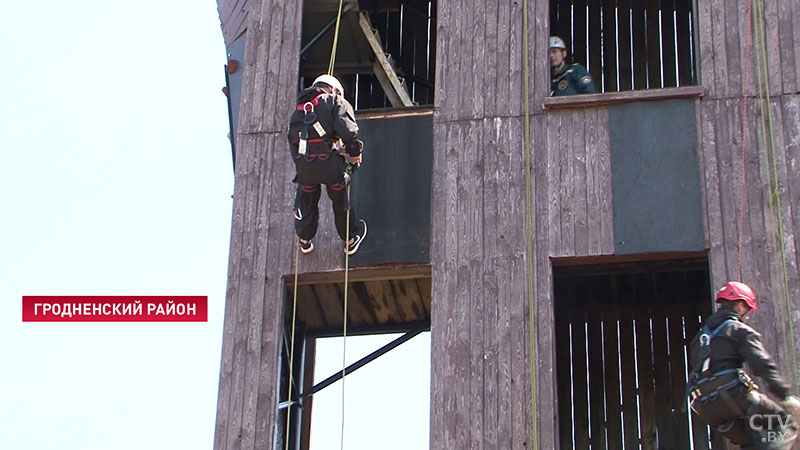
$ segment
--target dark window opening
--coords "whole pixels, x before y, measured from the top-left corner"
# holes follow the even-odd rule
[[[719,436],[714,436],[706,425],[690,413],[686,404],[687,346],[699,329],[703,319],[711,312],[710,283],[707,257],[693,259],[553,267],[557,351],[556,356],[559,435],[560,449],[612,449],[633,448],[708,449],[717,447]]]
[[[432,105],[434,95],[437,0],[361,0],[358,7],[351,3],[343,10],[333,73],[345,87],[345,96],[357,110]],[[319,0],[310,0],[305,3],[301,49],[299,89],[307,87],[317,75],[327,72],[330,60],[337,11],[319,4]]]
[[[613,92],[697,85],[695,62],[693,11],[693,0],[550,0],[550,34],[559,36],[567,43],[568,61],[586,66],[594,79],[598,92]]]

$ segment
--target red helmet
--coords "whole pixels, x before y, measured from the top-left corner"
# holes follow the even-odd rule
[[[722,286],[718,291],[716,297],[716,302],[744,300],[751,311],[757,310],[757,306],[755,301],[756,297],[754,292],[747,284],[737,281],[729,281]]]

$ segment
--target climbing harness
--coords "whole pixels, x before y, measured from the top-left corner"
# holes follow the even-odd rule
[[[730,323],[737,319],[728,318],[712,330],[709,326],[705,325],[699,338],[700,347],[697,351],[697,356],[701,358],[700,368],[692,371],[690,375],[691,384],[687,388],[687,394],[689,398],[691,408],[698,413],[697,408],[710,404],[718,399],[722,399],[726,416],[723,420],[726,421],[732,418],[744,416],[744,412],[738,406],[728,391],[740,385],[745,385],[749,391],[757,390],[757,386],[749,375],[740,368],[733,368],[721,370],[713,373],[710,372],[711,350],[711,343],[714,337]]]

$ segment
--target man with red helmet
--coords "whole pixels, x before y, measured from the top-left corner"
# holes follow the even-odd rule
[[[762,344],[760,334],[745,323],[748,314],[757,308],[755,293],[748,285],[737,281],[728,281],[717,291],[716,301],[719,305],[718,310],[706,319],[704,326],[690,344],[690,355],[691,371],[688,384],[688,391],[692,409],[707,423],[743,449],[790,449],[798,434],[797,424],[787,412],[794,412],[800,405],[800,400],[790,395],[789,387],[780,374],[775,363]],[[766,385],[770,393],[780,400],[780,404],[762,393],[744,368],[746,362],[750,373],[760,378]]]

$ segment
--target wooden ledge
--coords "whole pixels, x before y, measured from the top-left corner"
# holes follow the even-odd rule
[[[546,98],[541,106],[546,110],[550,109],[579,108],[634,102],[651,101],[685,98],[702,98],[705,94],[705,89],[701,86],[691,86],[686,87],[655,89],[608,93],[575,95]]]
[[[356,111],[356,119],[380,119],[405,117],[433,115],[433,105],[426,105],[424,106],[416,106],[393,108],[369,109],[360,110]]]

